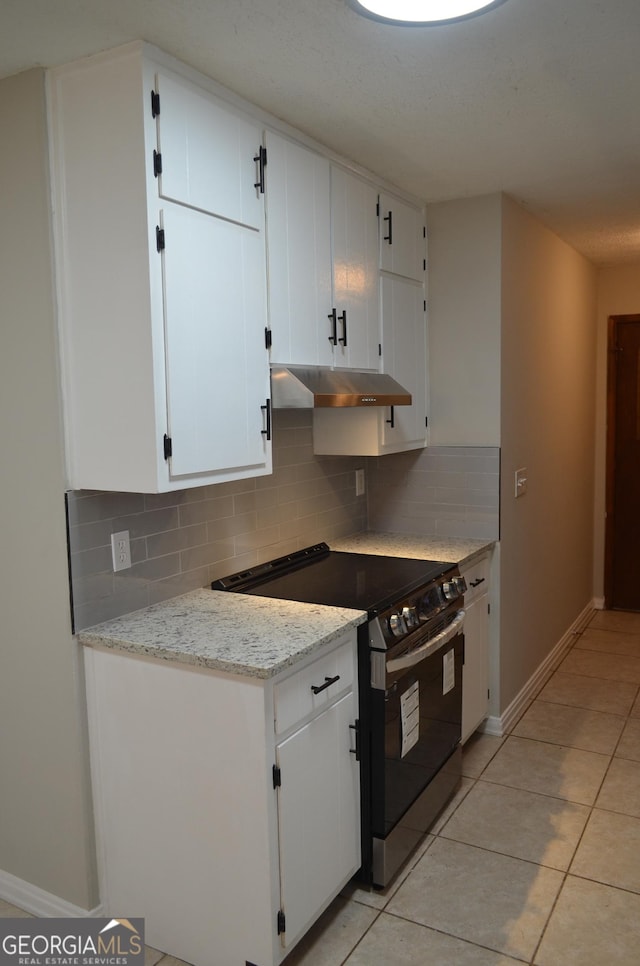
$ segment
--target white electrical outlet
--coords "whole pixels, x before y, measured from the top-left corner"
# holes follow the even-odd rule
[[[521,468],[515,471],[515,497],[517,498],[526,494],[527,488],[527,468]]]
[[[364,495],[365,491],[365,473],[364,469],[359,469],[355,471],[355,484],[356,496],[360,496]]]
[[[111,534],[111,539],[113,568],[114,572],[130,568],[132,564],[130,546],[129,531],[127,530]]]

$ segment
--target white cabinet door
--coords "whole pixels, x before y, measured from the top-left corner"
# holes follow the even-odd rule
[[[276,747],[276,757],[281,773],[281,786],[278,790],[278,818],[282,907],[286,923],[284,938],[285,948],[297,938],[336,891],[360,866],[360,830],[359,767],[350,749],[354,747],[353,731],[349,730],[357,716],[357,701],[354,693],[350,692]]]
[[[266,302],[262,234],[186,207],[166,204],[162,213],[166,245],[162,253],[165,302],[165,327],[168,433],[171,439],[170,471],[173,478],[250,467],[263,472],[270,463],[271,447],[267,435],[269,384],[265,363]]]
[[[334,352],[334,366],[360,369],[379,369],[380,318],[378,276],[378,216],[377,211],[378,193],[376,189],[361,179],[334,165],[331,169],[331,208],[333,275],[333,304],[336,309],[338,324],[338,337]]]
[[[465,642],[465,661],[463,672],[462,741],[466,741],[487,716],[489,703],[489,615],[488,611],[489,571],[489,559],[486,555],[468,566],[462,565],[460,569],[467,582],[467,591],[464,598],[466,615],[464,628]]]
[[[387,194],[380,193],[380,266],[382,270],[406,277],[420,280],[424,279],[426,246],[423,214],[421,210]]]
[[[404,448],[412,448],[426,445],[426,419],[427,413],[426,396],[427,374],[426,321],[423,284],[397,277],[383,276],[381,280],[383,346],[383,370],[391,375],[412,394],[411,406],[393,407],[392,412],[387,408],[382,424],[382,445],[389,453]]]
[[[157,115],[158,148],[161,158],[158,186],[161,197],[184,204],[257,229],[264,228],[263,195],[260,189],[260,150],[262,146],[262,131],[260,127],[217,101],[205,90],[174,74],[158,71],[156,75],[156,90],[160,98],[160,109]]]
[[[267,224],[269,318],[272,338],[271,361],[279,364],[331,366],[333,357],[332,337],[332,321],[330,202],[330,165],[327,159],[277,134],[266,132],[267,158],[266,218]]]

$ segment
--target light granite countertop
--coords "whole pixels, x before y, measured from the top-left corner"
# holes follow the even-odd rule
[[[203,589],[194,591],[78,632],[78,640],[82,645],[112,648],[121,652],[203,667],[258,678],[270,678],[307,655],[336,639],[351,627],[355,627],[366,620],[366,614],[361,611]]]
[[[467,562],[484,552],[490,551],[494,545],[494,541],[466,538],[427,536],[420,536],[372,531],[358,533],[332,541],[330,549],[338,551],[402,557],[457,563]]]

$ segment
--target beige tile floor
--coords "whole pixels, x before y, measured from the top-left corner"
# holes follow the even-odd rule
[[[478,734],[464,746],[462,787],[413,857],[386,891],[369,891],[350,884],[285,961],[285,966],[515,966],[520,963],[548,966],[636,966],[640,961],[640,615],[598,611],[509,735],[501,738]],[[148,948],[145,966],[183,966],[179,960]],[[0,917],[21,913],[0,900]]]

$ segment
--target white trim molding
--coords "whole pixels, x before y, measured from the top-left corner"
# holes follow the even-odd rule
[[[501,737],[509,732],[544,685],[579,635],[592,617],[594,610],[599,609],[597,599],[593,599],[583,610],[540,665],[511,703],[500,716],[491,716],[486,719],[480,729],[483,733]]]
[[[104,917],[104,912],[101,905],[91,910],[84,909],[73,904],[7,872],[0,870],[0,898],[17,907],[38,917],[49,918],[53,917],[68,918],[83,918]]]

